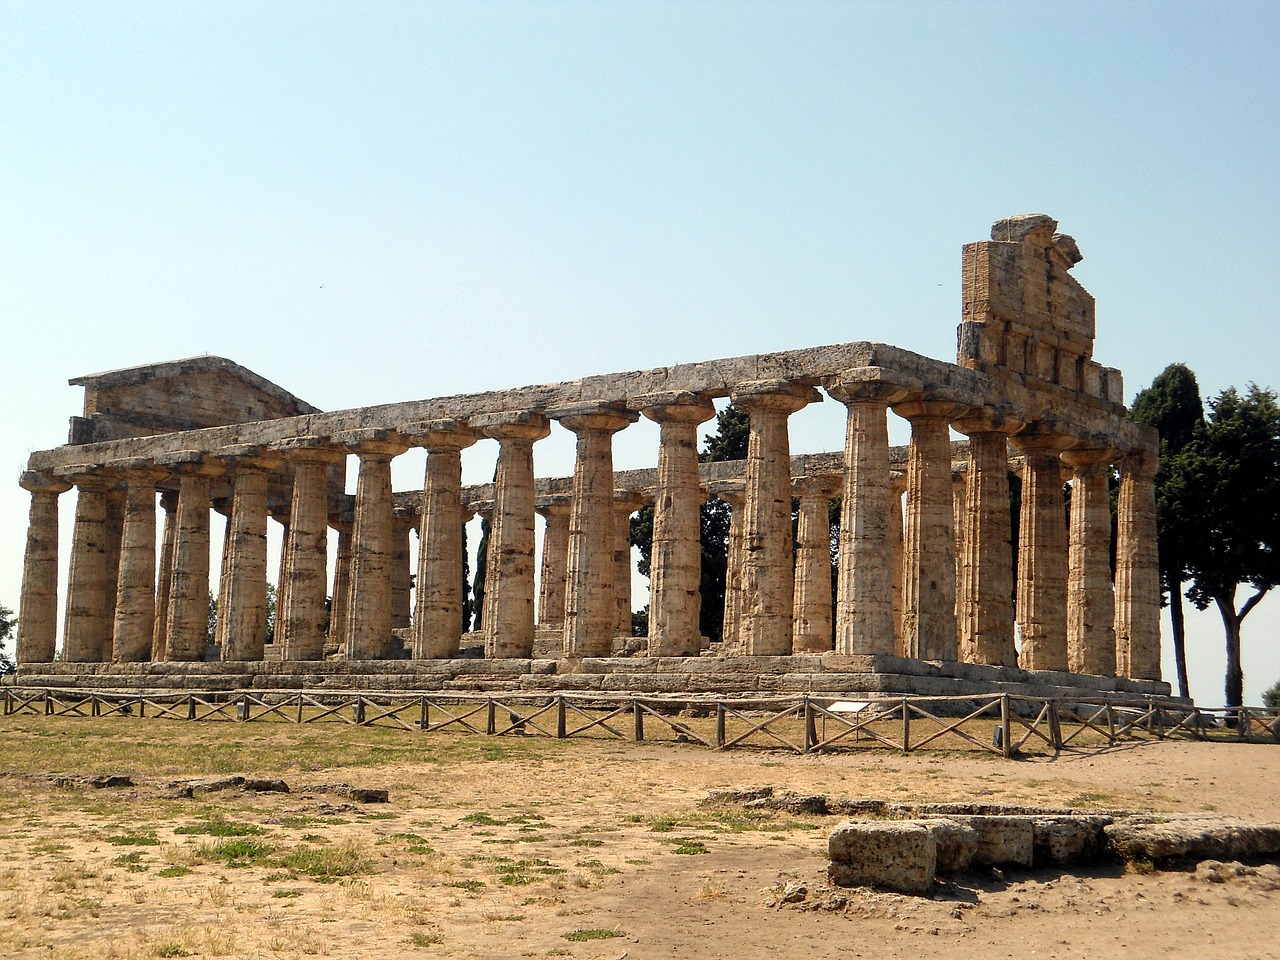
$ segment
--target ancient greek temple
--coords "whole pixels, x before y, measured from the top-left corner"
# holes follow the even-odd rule
[[[230,361],[207,356],[81,377],[86,403],[66,445],[33,454],[19,482],[32,495],[17,639],[20,674],[27,682],[163,684],[174,677],[254,685],[481,685],[498,681],[527,688],[687,690],[781,689],[943,692],[1035,688],[1168,694],[1161,680],[1154,486],[1158,445],[1154,430],[1127,420],[1120,372],[1094,361],[1095,301],[1070,274],[1081,253],[1049,216],[1028,214],[996,222],[990,239],[963,248],[963,310],[954,365],[881,343],[855,342],[607,375],[532,387],[323,412]],[[700,637],[699,507],[712,497],[732,507],[722,644]],[[824,395],[848,409],[843,451],[792,457],[787,418]],[[654,507],[648,638],[631,646],[631,514],[644,504]],[[699,464],[696,431],[714,417],[717,398],[728,398],[751,418],[746,461]],[[478,512],[490,521],[481,636],[464,634],[463,525]],[[655,469],[614,472],[612,437],[644,416],[661,426]],[[577,436],[574,476],[537,478],[534,453],[554,420]],[[265,645],[268,519],[284,528],[274,642]],[[214,643],[208,641],[212,509],[226,516]],[[493,483],[463,487],[461,453],[476,443],[498,444]],[[390,463],[413,446],[427,451],[422,489],[393,492]],[[59,583],[58,498],[76,490],[68,581]],[[827,504],[839,497],[838,572],[832,584]],[[889,414],[910,423],[910,445],[890,448]],[[357,491],[344,492],[348,456],[359,458]],[[1010,471],[1021,477],[1020,508],[1010,510]],[[1118,519],[1113,533],[1109,483],[1118,472]],[[418,537],[416,570],[410,570],[412,532]],[[336,562],[331,563],[330,528],[337,531]]]

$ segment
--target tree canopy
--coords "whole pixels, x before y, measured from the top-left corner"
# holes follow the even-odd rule
[[[13,611],[0,603],[0,675],[5,675],[11,673],[15,670],[14,662],[5,649],[7,641],[11,638],[14,624]]]

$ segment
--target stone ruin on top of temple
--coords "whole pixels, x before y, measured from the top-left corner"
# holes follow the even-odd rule
[[[1041,689],[1161,694],[1154,487],[1158,445],[1154,430],[1127,420],[1120,372],[1093,360],[1094,300],[1070,274],[1081,253],[1047,215],[997,221],[988,240],[963,247],[963,311],[955,365],[880,343],[858,342],[694,363],[513,389],[323,413],[232,362],[208,356],[78,378],[87,395],[67,445],[33,454],[20,482],[32,495],[19,623],[19,671],[28,682],[157,685],[191,676],[228,685],[322,685],[335,675],[347,686],[612,688],[655,690],[826,690],[933,693]],[[699,507],[712,496],[732,506],[722,645],[699,637]],[[654,506],[649,635],[641,656],[614,656],[631,629],[629,516],[644,503]],[[843,452],[791,456],[787,417],[826,394],[848,408]],[[726,396],[751,417],[747,460],[700,465],[696,433]],[[481,638],[464,636],[463,525],[478,512],[490,520]],[[643,416],[661,425],[656,470],[613,471],[612,436]],[[535,479],[534,449],[555,421],[578,436],[573,477]],[[264,648],[267,519],[284,527],[274,644]],[[214,646],[206,646],[211,508],[227,516]],[[487,440],[499,445],[493,483],[463,487],[461,451]],[[414,446],[428,451],[423,489],[393,493],[390,461]],[[68,582],[59,584],[58,497],[76,489]],[[1011,560],[1010,470],[1022,477],[1016,571]],[[827,531],[827,503],[842,503],[834,597]],[[910,422],[909,447],[889,447],[889,413]],[[1108,484],[1113,467],[1119,474],[1118,519],[1113,546]],[[360,460],[356,493],[343,492],[347,456]],[[60,660],[57,616],[59,587],[66,589]],[[419,536],[417,569],[409,571],[411,530]],[[467,656],[470,639],[483,639],[483,657]],[[337,530],[336,563],[330,564],[329,529]],[[536,517],[545,523],[537,558]],[[793,538],[792,499],[800,504]]]

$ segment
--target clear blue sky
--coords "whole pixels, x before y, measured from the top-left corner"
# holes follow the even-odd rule
[[[1086,255],[1075,273],[1098,299],[1097,358],[1125,370],[1129,398],[1172,360],[1190,363],[1207,394],[1249,381],[1280,388],[1277,160],[1280,156],[1280,7],[1265,3],[204,3],[8,2],[0,6],[0,283],[8,361],[0,389],[5,421],[0,462],[14,480],[30,450],[58,445],[81,401],[68,376],[208,352],[232,358],[327,410],[762,351],[871,338],[950,360],[959,313],[959,250],[1005,214],[1049,212]],[[1245,622],[1246,691],[1252,702],[1280,675],[1280,601],[1271,598]],[[28,500],[12,481],[0,484],[0,601],[17,608]],[[1193,622],[1193,691],[1204,704],[1221,702],[1220,626],[1209,617]],[[840,447],[839,406],[829,402],[795,417],[792,443],[797,452]],[[636,426],[619,439],[618,466],[650,465],[655,436]],[[538,446],[539,473],[568,472],[572,447],[559,435]],[[468,479],[486,479],[493,457],[482,445],[467,453]],[[395,474],[398,488],[420,483],[421,462],[408,457]]]

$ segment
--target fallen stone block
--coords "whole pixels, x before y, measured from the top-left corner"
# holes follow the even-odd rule
[[[1034,839],[1033,818],[1018,816],[957,816],[949,818],[970,827],[977,832],[977,845],[972,862],[974,866],[1031,866],[1034,854]]]
[[[318,784],[303,788],[303,792],[324,793],[341,796],[358,803],[389,803],[389,792],[385,789],[356,787],[345,784]]]
[[[970,826],[948,819],[926,821],[936,844],[936,868],[938,872],[949,873],[961,872],[969,868],[978,849],[979,833]]]
[[[1091,862],[1101,857],[1107,848],[1103,829],[1113,821],[1111,817],[1075,815],[1067,816],[1037,817],[1033,821],[1034,857],[1037,864],[1065,865]]]
[[[706,805],[743,804],[748,802],[773,797],[775,788],[769,786],[749,788],[711,790],[701,804]]]
[[[917,894],[927,892],[933,884],[936,868],[936,843],[927,823],[915,821],[873,822],[847,821],[836,828],[829,837],[830,864],[828,871],[830,881],[837,886],[869,886]]]
[[[1112,850],[1123,859],[1156,861],[1175,858],[1226,861],[1270,857],[1280,854],[1280,824],[1254,824],[1223,818],[1195,818],[1163,819],[1134,817],[1104,827],[1106,839]]]
[[[289,793],[290,789],[287,783],[281,779],[251,778],[246,778],[242,788],[254,792],[274,792]]]

